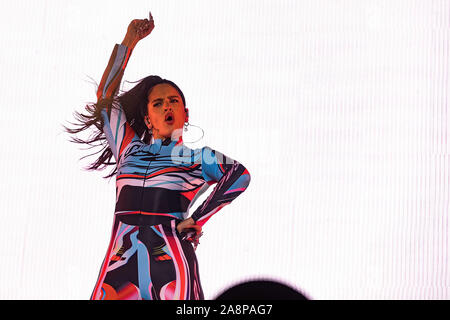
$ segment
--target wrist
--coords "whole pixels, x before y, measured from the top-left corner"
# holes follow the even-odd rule
[[[132,49],[136,46],[137,42],[137,40],[136,39],[131,37],[127,35],[126,35],[121,44],[127,47]]]

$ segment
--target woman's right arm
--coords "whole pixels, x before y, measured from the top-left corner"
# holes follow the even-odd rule
[[[136,19],[132,21],[128,27],[127,33],[121,44],[116,44],[111,55],[107,66],[104,72],[99,86],[97,92],[97,103],[103,100],[109,100],[113,98],[119,88],[125,69],[132,52],[138,41],[150,34],[154,27],[153,20],[150,13],[150,21],[147,19],[142,20]],[[108,107],[101,110],[104,121],[104,125],[103,130],[114,156],[117,162],[124,148],[130,143],[133,138],[139,139],[134,131],[127,122],[123,109],[111,108],[109,103]]]
[[[116,44],[111,55],[107,66],[104,72],[99,86],[97,92],[97,102],[103,99],[111,99],[114,95],[118,89],[125,69],[133,49],[133,48],[127,46],[123,44]]]
[[[152,31],[154,27],[154,22],[150,12],[149,15],[150,19],[136,19],[132,20],[127,29],[127,32],[121,44],[116,44],[110,58],[107,66],[104,72],[99,86],[97,92],[97,96],[98,100],[112,98],[119,87],[120,83],[122,77],[130,56],[134,48],[139,41],[149,35]]]

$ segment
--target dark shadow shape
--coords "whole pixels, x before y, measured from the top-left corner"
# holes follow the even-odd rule
[[[264,280],[262,281],[251,281],[238,284],[231,287],[220,294],[213,300],[309,300],[308,298],[298,291],[288,286],[278,282]]]

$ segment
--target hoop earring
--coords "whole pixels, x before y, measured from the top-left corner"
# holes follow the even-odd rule
[[[184,123],[184,130],[185,132],[188,131],[188,127],[191,126],[199,128],[202,130],[202,136],[198,139],[195,141],[184,141],[184,139],[182,140],[186,143],[194,143],[202,139],[204,135],[204,131],[201,127],[194,125],[190,124],[189,121]]]

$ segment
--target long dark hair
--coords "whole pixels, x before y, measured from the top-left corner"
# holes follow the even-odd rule
[[[107,107],[120,108],[124,111],[127,121],[144,143],[150,144],[152,136],[144,122],[144,118],[147,114],[148,96],[155,85],[163,83],[167,83],[173,86],[179,93],[186,109],[186,103],[184,95],[178,86],[173,82],[155,75],[151,75],[139,80],[137,84],[131,89],[119,95],[115,94],[112,98],[99,99],[98,103],[90,103],[85,106],[86,114],[75,111],[74,116],[80,123],[69,123],[79,127],[74,129],[69,128],[63,125],[65,131],[74,135],[93,126],[95,126],[91,135],[88,139],[84,140],[74,136],[69,137],[71,142],[85,144],[89,145],[89,149],[100,146],[103,146],[100,150],[91,154],[82,157],[80,160],[84,158],[101,152],[99,157],[85,169],[88,170],[102,170],[111,165],[115,165],[114,171],[103,178],[109,178],[113,176],[117,173],[117,164],[114,160],[112,151],[109,146],[103,131],[104,120],[101,114],[102,109]]]

